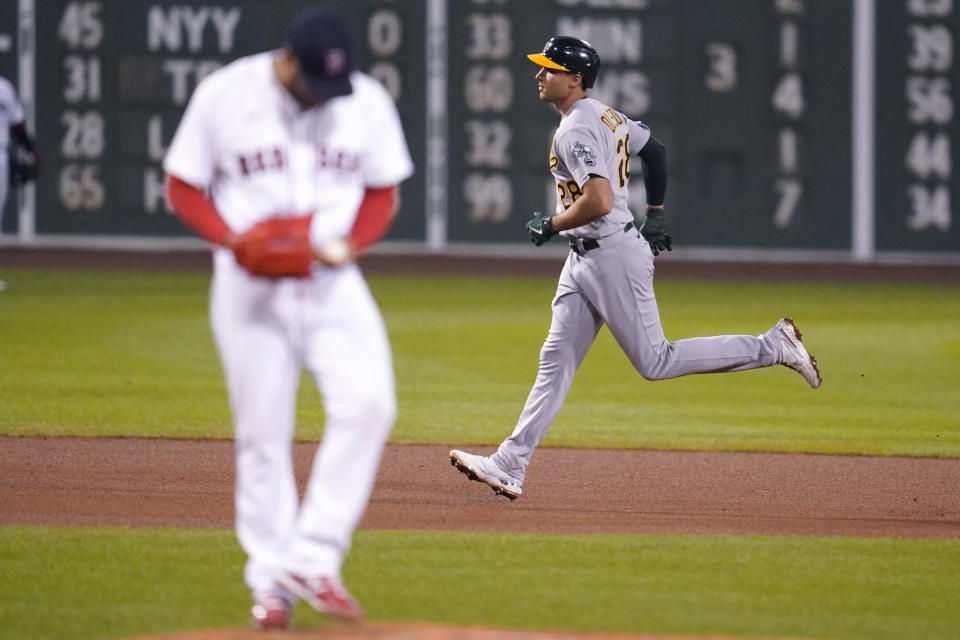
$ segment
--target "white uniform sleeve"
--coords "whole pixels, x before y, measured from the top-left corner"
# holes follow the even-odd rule
[[[637,155],[650,139],[651,135],[649,127],[642,122],[627,119],[628,127],[630,138],[630,155]]]
[[[216,170],[216,116],[217,94],[215,85],[207,78],[198,85],[189,101],[164,160],[163,166],[165,171],[198,188],[207,188],[213,180]]]
[[[8,119],[7,126],[12,126],[23,122],[25,117],[23,109],[13,85],[9,81],[0,76],[0,111],[5,111]]]
[[[366,187],[381,188],[396,185],[412,175],[414,166],[405,139],[399,115],[393,102],[386,90],[377,81],[371,95],[371,130],[373,139],[368,152],[363,159],[363,180]]]
[[[593,132],[583,128],[576,128],[565,132],[559,137],[555,139],[555,152],[561,162],[581,187],[588,181],[591,175],[596,175],[611,180],[602,150],[603,148]]]
[[[3,156],[3,163],[6,164],[6,153],[10,140],[10,127],[22,123],[24,119],[24,112],[13,86],[4,77],[0,76],[0,152]],[[4,170],[0,170],[0,179],[6,184],[7,178]]]

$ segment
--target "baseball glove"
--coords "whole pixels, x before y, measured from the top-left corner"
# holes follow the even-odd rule
[[[36,180],[39,174],[39,163],[35,156],[30,156],[23,154],[11,154],[9,164],[9,176],[10,184],[16,187],[24,185],[34,180]]]
[[[273,277],[305,277],[310,275],[314,254],[310,242],[309,233],[312,215],[293,218],[273,218],[259,223],[238,237],[233,247],[237,262],[252,274]]]

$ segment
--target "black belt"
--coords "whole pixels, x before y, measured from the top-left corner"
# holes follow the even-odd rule
[[[599,248],[599,241],[591,238],[582,239],[578,238],[571,238],[567,240],[571,250],[572,250],[579,255],[582,256],[588,251]]]
[[[599,248],[600,245],[599,240],[591,238],[569,238],[568,243],[571,249],[572,250],[579,255],[582,256],[588,251]],[[631,221],[626,224],[623,230],[625,233],[634,227],[634,222]]]

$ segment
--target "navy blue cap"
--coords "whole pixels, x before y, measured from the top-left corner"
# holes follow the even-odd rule
[[[314,8],[305,10],[296,17],[288,29],[287,42],[299,64],[304,83],[309,91],[315,98],[323,100],[353,93],[349,77],[352,67],[352,49],[350,36],[346,25],[338,15],[329,11]]]

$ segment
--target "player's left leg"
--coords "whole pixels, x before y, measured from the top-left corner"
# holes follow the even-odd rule
[[[324,400],[326,419],[323,438],[317,453],[298,521],[296,534],[285,562],[287,570],[318,585],[326,578],[338,583],[342,562],[350,546],[352,534],[367,505],[385,442],[394,421],[396,412],[395,385],[388,337],[379,311],[358,269],[354,265],[316,275],[304,284],[309,307],[304,323],[305,364],[316,380]],[[307,599],[317,608],[323,610],[324,602]],[[341,617],[352,617],[349,605]]]
[[[606,250],[602,247],[592,253],[591,274],[583,279],[589,281],[590,299],[597,307],[618,343],[644,379],[658,380],[698,373],[738,371],[771,366],[783,361],[779,333],[776,327],[760,335],[724,335],[668,341],[665,337],[653,288],[653,256],[642,245],[642,240],[627,233],[625,240]]]

